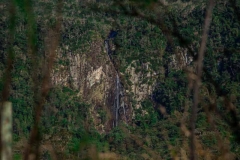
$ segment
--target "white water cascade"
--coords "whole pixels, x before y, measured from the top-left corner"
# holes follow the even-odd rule
[[[123,117],[127,118],[126,117],[125,104],[123,100],[124,92],[123,85],[121,84],[121,80],[120,80],[118,71],[114,63],[114,60],[113,60],[111,48],[110,49],[109,42],[110,38],[107,38],[104,42],[106,53],[107,51],[108,56],[114,67],[116,74],[116,82],[114,99],[113,110],[114,119],[113,126],[114,127],[118,126],[120,118],[119,118],[123,113]]]

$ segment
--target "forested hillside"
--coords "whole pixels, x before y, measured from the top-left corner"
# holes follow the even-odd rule
[[[0,80],[1,102],[10,101],[13,106],[13,159],[120,159],[156,160],[161,159],[224,159],[228,160],[240,158],[240,19],[240,0],[220,0],[216,1],[190,0],[81,0],[55,1],[43,0],[25,1],[15,0],[9,1],[1,0],[0,5]],[[208,36],[205,42],[202,72],[199,77],[199,57],[204,41],[204,30]],[[195,92],[196,84],[200,90]],[[205,26],[210,21],[209,29]]]

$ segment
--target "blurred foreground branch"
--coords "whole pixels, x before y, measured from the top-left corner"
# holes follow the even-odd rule
[[[12,107],[10,102],[7,102],[9,98],[10,94],[11,78],[12,68],[13,70],[14,57],[15,57],[13,49],[14,37],[15,31],[16,11],[16,7],[13,1],[11,1],[7,4],[9,4],[9,17],[10,15],[9,22],[10,22],[9,29],[8,49],[7,54],[8,55],[7,60],[7,64],[3,77],[3,83],[4,81],[3,89],[1,95],[0,112],[0,119],[1,123],[0,128],[0,148],[1,156],[0,156],[2,160],[11,160],[11,154],[12,156],[11,149],[11,145],[12,133],[8,133],[11,132],[12,123],[11,119],[12,117],[11,113]]]
[[[39,148],[41,139],[40,138],[39,128],[41,115],[45,101],[45,99],[48,93],[50,88],[51,74],[55,60],[56,54],[58,47],[60,36],[61,27],[62,19],[61,20],[62,1],[58,1],[56,9],[57,9],[56,22],[55,27],[51,29],[50,29],[48,37],[47,36],[48,42],[46,43],[49,43],[46,51],[48,54],[47,63],[43,71],[43,78],[41,86],[39,101],[38,98],[36,101],[34,123],[33,127],[30,133],[30,136],[28,144],[27,144],[23,155],[25,160],[31,159],[31,158],[35,159],[39,159]],[[32,37],[32,35],[29,36]]]
[[[196,78],[194,82],[193,90],[194,94],[193,105],[191,116],[191,139],[190,137],[191,143],[191,159],[194,160],[198,157],[196,157],[195,149],[196,151],[195,136],[195,128],[197,116],[197,109],[199,102],[199,89],[201,85],[201,81],[203,65],[204,53],[205,53],[208,35],[209,29],[211,22],[212,16],[212,12],[214,5],[214,1],[212,0],[210,0],[209,3],[207,10],[205,19],[204,23],[204,27],[202,35],[201,43],[198,55],[197,62],[196,74],[197,74]]]
[[[1,153],[1,160],[11,160],[12,158],[12,103],[10,102],[3,102],[3,104],[0,104],[3,106],[1,123],[1,127],[2,143],[3,147]]]

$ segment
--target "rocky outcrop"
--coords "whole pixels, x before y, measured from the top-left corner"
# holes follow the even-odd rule
[[[185,48],[176,47],[176,53],[172,55],[171,60],[169,66],[170,68],[175,69],[183,69],[188,66],[193,62],[193,60],[192,56],[189,56],[187,52],[187,49]]]
[[[99,40],[92,43],[89,51],[85,53],[72,52],[66,47],[58,52],[57,62],[52,78],[53,85],[58,85],[70,87],[78,91],[79,95],[83,100],[91,105],[90,112],[95,124],[95,127],[101,132],[105,132],[111,129],[112,125],[112,107],[114,102],[115,82],[115,78],[116,74],[115,70],[108,57],[108,55],[103,52],[103,44],[104,44],[102,40]],[[106,122],[102,122],[99,114],[99,110],[105,110],[108,120]]]
[[[130,82],[131,80],[130,90],[133,94],[134,95],[133,97],[137,102],[136,108],[137,107],[138,109],[141,105],[141,101],[149,97],[152,93],[153,87],[152,87],[154,83],[147,83],[150,82],[152,80],[152,76],[151,72],[144,73],[140,71],[138,72],[137,72],[135,67],[132,66],[136,66],[136,62],[134,60],[131,65],[129,65],[126,71],[129,76],[130,74]],[[144,69],[148,69],[148,63],[145,64],[146,68]]]

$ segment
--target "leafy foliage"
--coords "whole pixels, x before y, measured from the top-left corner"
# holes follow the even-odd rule
[[[128,126],[120,125],[108,133],[100,135],[96,130],[89,110],[91,106],[80,97],[77,90],[68,86],[54,86],[47,97],[42,116],[41,127],[42,141],[56,142],[65,147],[66,153],[60,153],[69,158],[89,158],[87,152],[93,148],[102,153],[110,151],[131,159],[142,159],[155,155],[161,155],[163,159],[169,159],[181,154],[180,149],[188,150],[184,143],[188,129],[182,127],[179,121],[190,118],[185,114],[190,110],[185,108],[188,101],[192,101],[192,94],[187,96],[189,82],[185,71],[171,67],[173,56],[179,48],[187,49],[188,57],[194,57],[198,51],[205,11],[202,1],[193,1],[194,3],[184,3],[187,1],[166,1],[167,6],[158,5],[156,0],[147,0],[141,1],[131,0],[130,3],[123,2],[96,2],[101,7],[115,9],[120,12],[103,12],[89,9],[87,1],[82,3],[76,3],[76,1],[69,1],[63,4],[63,18],[61,40],[59,47],[64,53],[79,54],[90,52],[93,41],[106,39],[110,30],[116,30],[117,36],[109,42],[116,47],[113,57],[126,82],[126,86],[133,85],[126,72],[130,65],[135,69],[136,74],[142,73],[142,84],[148,83],[152,85],[156,82],[151,98],[142,100],[141,104],[142,108],[134,109],[135,118],[132,125]],[[233,118],[231,113],[225,106],[224,96],[226,96],[234,106],[239,115],[240,95],[240,88],[239,84],[240,78],[240,57],[239,53],[240,47],[240,37],[238,17],[230,3],[221,0],[217,2],[214,10],[204,62],[205,71],[202,78],[201,99],[201,104],[198,111],[199,115],[197,119],[196,128],[201,145],[214,154],[220,138],[230,142],[230,151],[239,157],[239,145],[236,141],[236,135],[231,132],[231,128],[226,122],[230,122]],[[33,70],[34,63],[41,64],[45,59],[45,42],[44,37],[49,29],[54,29],[56,22],[54,10],[55,1],[39,2],[35,1],[31,4],[34,13],[30,15],[25,7],[25,1],[16,1],[17,10],[16,25],[16,31],[13,48],[16,59],[13,66],[10,102],[14,104],[13,112],[14,116],[13,128],[14,132],[14,141],[20,141],[24,137],[28,137],[34,118],[36,95],[36,91],[40,91],[39,87],[34,88],[34,84],[38,84],[43,78],[41,73],[44,67]],[[8,20],[3,18],[0,22],[0,44],[0,60],[1,78],[6,62]],[[38,48],[37,61],[27,54],[29,37],[32,45]],[[109,117],[104,109],[97,112],[104,124]],[[56,63],[66,66],[72,65],[63,59]],[[32,75],[34,71],[37,75],[38,82],[34,82]],[[146,75],[151,72],[155,76],[150,80]],[[164,107],[167,112],[163,113],[159,110],[158,106]],[[2,90],[4,79],[0,79],[0,90]],[[216,107],[219,111],[209,117],[212,112]],[[177,36],[169,40],[170,32]],[[155,23],[164,21],[164,27]],[[19,160],[19,155],[15,153],[14,158]],[[211,126],[212,121],[216,122],[216,127]],[[159,16],[154,12],[159,9]],[[127,16],[132,10],[134,14]],[[188,65],[194,69],[194,64]],[[184,40],[178,40],[181,36]],[[56,140],[60,137],[61,142]],[[6,11],[3,15],[7,17]],[[141,13],[140,17],[135,15]],[[45,156],[49,157],[47,151]],[[29,24],[31,29],[27,29]],[[147,63],[148,67],[144,68]]]

